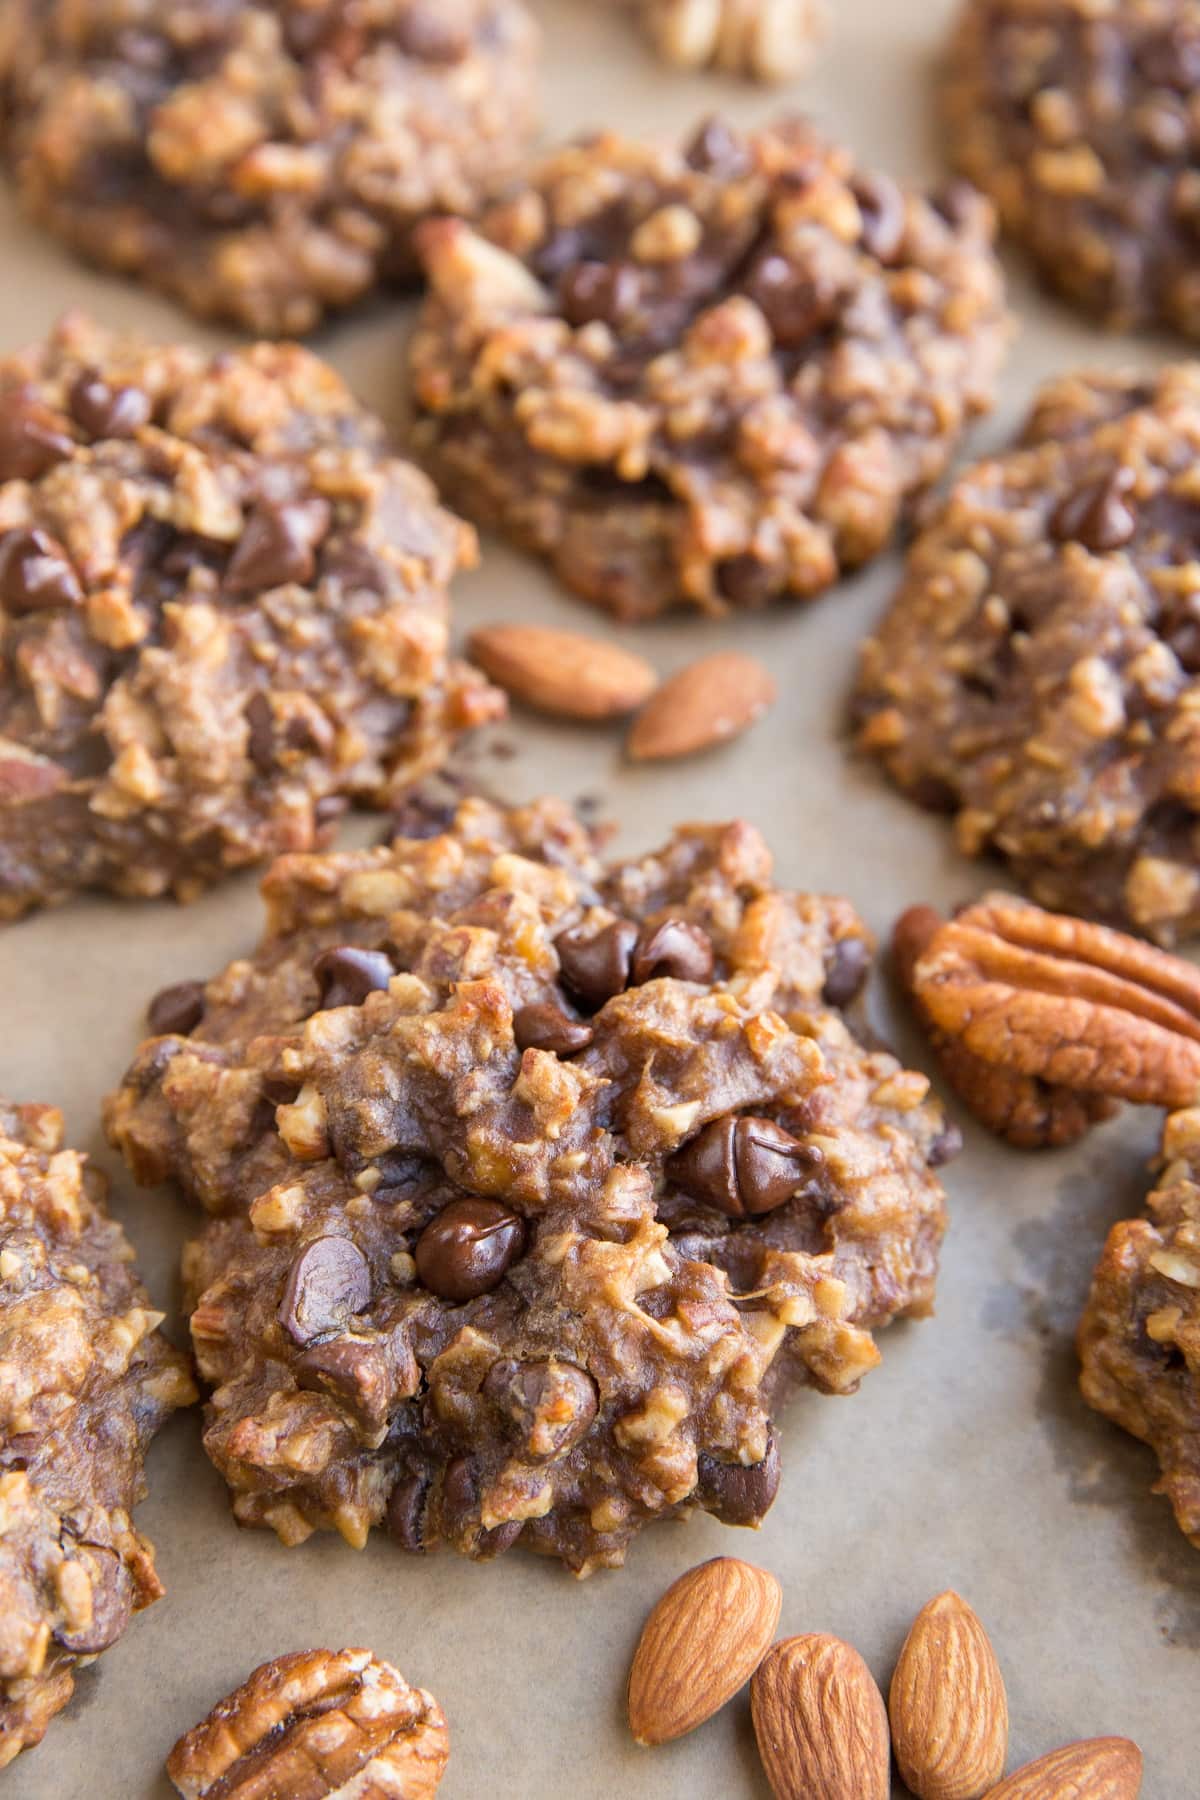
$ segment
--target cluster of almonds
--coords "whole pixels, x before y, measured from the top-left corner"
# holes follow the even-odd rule
[[[468,641],[471,660],[512,697],[541,713],[580,722],[605,723],[637,713],[626,742],[627,753],[634,761],[660,761],[691,755],[737,737],[765,713],[778,696],[775,682],[760,662],[737,650],[712,653],[689,664],[661,683],[653,666],[642,657],[608,641],[573,632],[520,624],[504,624],[478,629]]]
[[[675,1740],[710,1718],[751,1680],[751,1710],[760,1756],[776,1800],[888,1800],[893,1754],[907,1788],[920,1800],[1136,1800],[1141,1785],[1142,1757],[1135,1743],[1116,1736],[1069,1743],[1002,1779],[1008,1748],[1008,1709],[1003,1677],[987,1634],[973,1610],[951,1590],[930,1601],[916,1617],[895,1667],[887,1706],[863,1658],[849,1644],[824,1633],[803,1634],[773,1642],[783,1599],[774,1576],[739,1559],[720,1557],[694,1567],[668,1588],[648,1617],[634,1657],[628,1684],[628,1717],[634,1739],[645,1746]]]

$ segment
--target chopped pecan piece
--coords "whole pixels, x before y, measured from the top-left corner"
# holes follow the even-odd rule
[[[300,1795],[315,1800],[430,1800],[439,1784],[449,1755],[448,1731],[442,1711],[429,1692],[411,1687],[394,1667],[360,1648],[340,1651],[313,1650],[281,1656],[259,1667],[240,1687],[216,1705],[206,1719],[180,1739],[167,1757],[167,1773],[186,1800],[254,1800],[255,1795]]]

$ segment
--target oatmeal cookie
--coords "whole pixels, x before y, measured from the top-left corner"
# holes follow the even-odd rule
[[[745,135],[711,120],[681,149],[603,135],[552,154],[511,198],[485,213],[478,230],[457,221],[430,221],[416,236],[432,286],[412,343],[416,448],[463,511],[547,558],[576,592],[626,619],[646,618],[680,604],[713,614],[819,592],[884,547],[909,501],[940,474],[967,421],[988,407],[1008,331],[988,205],[963,187],[939,203],[866,170],[799,120]]]
[[[268,336],[303,334],[380,283],[413,281],[412,226],[427,214],[470,212],[515,170],[533,128],[537,33],[521,0],[193,0],[166,5],[147,0],[0,0],[0,146],[26,211],[90,260],[136,276],[205,316],[221,317]]]
[[[775,889],[767,846],[749,824],[684,827],[659,854],[605,867],[572,814],[553,801],[505,812],[472,797],[447,829],[358,853],[280,858],[264,881],[269,927],[260,948],[199,989],[190,1016],[147,1042],[106,1108],[107,1130],[141,1182],[173,1178],[214,1216],[185,1253],[185,1289],[198,1365],[211,1390],[204,1440],[244,1525],[269,1525],[289,1544],[329,1526],[358,1546],[379,1521],[410,1552],[443,1544],[484,1559],[519,1541],[582,1572],[618,1563],[644,1523],[699,1507],[733,1524],[756,1524],[773,1500],[780,1472],[774,1412],[790,1382],[847,1394],[878,1359],[873,1332],[895,1317],[930,1311],[944,1215],[936,1167],[951,1143],[926,1079],[860,1039],[845,1014],[871,961],[867,932],[847,902]]]
[[[1126,328],[1163,321],[1192,336],[1200,336],[1200,117],[1194,99],[1200,80],[1200,0],[1121,0],[1121,4],[1097,4],[1095,0],[966,0],[952,39],[942,97],[947,143],[958,168],[994,199],[1005,228],[1027,248],[1045,280],[1067,298],[1111,325]]]
[[[474,555],[474,535],[438,507],[425,476],[387,453],[380,428],[325,365],[295,346],[263,345],[217,356],[120,340],[76,317],[32,351],[0,361],[0,920],[87,886],[133,896],[190,895],[225,872],[283,850],[313,847],[349,801],[388,805],[407,781],[440,762],[458,731],[498,711],[501,697],[474,671],[448,660],[447,580]]]
[[[862,655],[855,705],[859,744],[879,757],[895,781],[919,803],[954,814],[959,845],[967,855],[998,854],[1040,904],[1126,926],[1167,944],[1200,930],[1200,599],[1195,575],[1200,526],[1200,368],[1167,368],[1143,381],[1131,375],[1067,377],[1044,388],[1017,448],[965,471],[917,538],[900,591]]]
[[[1114,1226],[1096,1271],[1079,1332],[1083,1396],[1091,1406],[1152,1447],[1163,1471],[1155,1490],[1168,1497],[1180,1528],[1200,1550],[1200,1109],[1189,1109],[1169,1115],[1164,1125],[1159,1182],[1147,1200],[1147,1216]]]
[[[646,31],[666,62],[686,69],[709,67],[764,82],[781,82],[798,76],[807,66],[828,25],[827,0],[619,0],[641,15]]]
[[[63,1116],[50,1106],[13,1106],[0,1099],[0,1769],[42,1739],[49,1721],[72,1697],[75,1667],[91,1661],[121,1635],[133,1613],[161,1597],[152,1547],[131,1523],[131,1510],[145,1492],[143,1463],[148,1444],[173,1410],[197,1398],[184,1359],[156,1330],[160,1320],[134,1270],[132,1248],[105,1206],[106,1181],[79,1153],[62,1147]]]

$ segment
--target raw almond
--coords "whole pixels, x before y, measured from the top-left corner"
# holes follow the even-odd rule
[[[777,1800],[888,1800],[890,1789],[890,1757],[887,1714],[881,1694],[863,1659],[851,1646],[829,1635],[813,1634],[793,1637],[775,1645],[762,1661],[752,1682],[751,1699],[754,1728],[764,1769]]]
[[[1140,1791],[1143,1766],[1142,1754],[1134,1742],[1117,1736],[1087,1740],[1064,1746],[1024,1766],[992,1790],[986,1800],[1135,1800]]]
[[[775,681],[758,661],[738,651],[714,653],[681,669],[657,689],[633,725],[627,743],[628,754],[635,760],[661,760],[694,754],[736,736],[753,724],[773,703],[777,694]]]
[[[1002,1778],[1007,1754],[1008,1718],[1005,1686],[992,1646],[976,1613],[955,1593],[949,1590],[929,1602],[917,1616],[902,1649],[891,1684],[889,1702],[893,1749],[904,1781],[918,1800],[979,1800]]]
[[[778,1621],[782,1598],[779,1584],[771,1574],[737,1559],[722,1556],[695,1567],[680,1578],[663,1594],[646,1621],[632,1664],[628,1687],[628,1718],[633,1737],[642,1745],[660,1744],[679,1737],[712,1716],[750,1678],[770,1644]]]
[[[636,709],[652,694],[658,683],[657,671],[644,659],[612,643],[581,634],[530,625],[514,624],[483,627],[470,637],[468,649],[473,661],[495,682],[520,701],[543,712],[574,719],[596,721],[622,716]]]

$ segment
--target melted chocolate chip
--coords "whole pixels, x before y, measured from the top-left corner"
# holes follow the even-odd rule
[[[309,1347],[295,1360],[294,1371],[298,1385],[303,1389],[328,1393],[338,1400],[367,1434],[376,1435],[386,1427],[390,1408],[392,1388],[386,1355],[377,1343],[349,1338],[340,1338]]]
[[[901,189],[893,180],[882,174],[862,173],[854,182],[854,192],[862,217],[861,240],[864,250],[882,264],[889,265],[896,261],[904,238],[906,219],[905,201]]]
[[[560,289],[562,310],[569,323],[578,327],[597,320],[615,328],[634,310],[639,297],[640,281],[636,270],[627,264],[583,261],[570,269],[564,277]]]
[[[385,952],[346,945],[332,947],[322,952],[313,962],[313,974],[317,982],[321,1008],[328,1009],[361,1004],[371,992],[386,990],[395,971],[391,958]]]
[[[665,1171],[670,1180],[695,1199],[714,1206],[733,1218],[770,1212],[789,1201],[806,1178],[806,1172],[821,1162],[821,1153],[766,1118],[726,1116],[711,1123],[667,1161]]]
[[[426,1510],[430,1486],[428,1475],[409,1475],[401,1478],[394,1484],[388,1499],[385,1517],[386,1528],[391,1538],[410,1554],[423,1554],[425,1549]]]
[[[42,530],[16,529],[0,535],[0,602],[13,614],[81,604],[83,591],[65,547]]]
[[[79,1656],[97,1654],[110,1646],[122,1635],[133,1613],[132,1581],[123,1560],[116,1551],[104,1546],[80,1543],[74,1551],[74,1559],[84,1563],[91,1578],[91,1620],[74,1631],[59,1629],[54,1632],[56,1643]]]
[[[832,319],[835,309],[835,296],[823,285],[778,253],[770,252],[760,258],[748,277],[746,292],[763,313],[776,344],[785,349],[799,348]]]
[[[32,388],[19,387],[0,392],[0,481],[36,479],[51,467],[71,456],[75,448],[74,440],[63,429],[55,415],[41,402]]]
[[[592,1042],[593,1029],[584,1022],[572,1018],[552,1003],[529,1003],[515,1013],[513,1023],[514,1039],[519,1050],[537,1049],[566,1058],[584,1049]]]
[[[756,1464],[744,1465],[723,1461],[707,1452],[701,1452],[697,1460],[697,1479],[696,1496],[705,1509],[727,1525],[750,1526],[760,1522],[775,1500],[780,1482],[780,1457],[778,1439],[774,1426],[768,1428],[768,1448],[762,1460]]]
[[[597,1414],[598,1398],[595,1383],[586,1372],[573,1363],[555,1360],[519,1361],[505,1357],[493,1365],[483,1383],[483,1391],[520,1438],[524,1455],[535,1461],[550,1460],[565,1454],[585,1436]]]
[[[460,25],[439,16],[433,0],[424,1],[401,11],[394,28],[395,40],[404,53],[418,60],[438,64],[459,63],[467,54],[471,46],[468,34]]]
[[[441,1502],[443,1526],[447,1536],[460,1539],[478,1518],[479,1506],[479,1486],[478,1473],[473,1457],[462,1456],[454,1459],[447,1466],[442,1481]],[[477,1527],[473,1534],[473,1555],[488,1558],[501,1554],[509,1548],[520,1534],[523,1522],[514,1520],[488,1530]]]
[[[1103,554],[1121,548],[1133,539],[1137,526],[1137,517],[1133,502],[1126,497],[1134,479],[1133,470],[1120,467],[1104,480],[1086,485],[1067,495],[1054,510],[1049,521],[1050,534],[1060,542],[1076,541],[1095,554]]]
[[[927,1160],[929,1168],[940,1168],[958,1156],[963,1148],[963,1137],[959,1128],[951,1122],[932,1140],[927,1155]]]
[[[307,1242],[294,1258],[278,1311],[280,1323],[296,1343],[303,1345],[324,1334],[344,1330],[350,1318],[364,1309],[370,1303],[372,1288],[370,1269],[365,1256],[348,1237],[329,1234]]]
[[[466,1197],[450,1201],[425,1228],[417,1241],[414,1254],[418,1275],[424,1286],[439,1297],[459,1304],[495,1289],[524,1250],[527,1233],[523,1219],[499,1202]]]
[[[581,1004],[597,1009],[628,986],[632,953],[639,936],[637,927],[629,920],[617,920],[597,932],[581,926],[573,927],[560,934],[555,941],[563,984]]]
[[[308,583],[316,570],[316,550],[331,525],[332,511],[327,501],[317,498],[306,501],[278,504],[262,501],[252,509],[226,572],[225,587],[233,593],[264,591],[291,582]]]
[[[250,759],[256,769],[265,777],[274,773],[276,763],[275,728],[274,713],[268,697],[259,691],[252,696],[245,709],[244,715],[247,722],[247,748]]]
[[[718,172],[728,179],[746,172],[750,161],[743,141],[721,116],[711,116],[700,124],[685,149],[685,157],[689,166],[700,172]]]
[[[630,964],[630,980],[633,985],[642,985],[654,979],[668,978],[697,983],[707,981],[713,973],[714,955],[711,939],[702,928],[685,919],[669,918],[655,926],[644,927],[637,937]]]
[[[77,378],[70,391],[69,404],[72,415],[92,439],[120,439],[132,436],[151,417],[151,404],[148,396],[136,386],[112,387],[96,370],[86,370]]]
[[[720,561],[716,569],[717,585],[722,595],[736,606],[751,609],[770,603],[776,592],[776,578],[769,567],[753,554],[740,554]]]
[[[177,1035],[186,1037],[200,1023],[205,1011],[205,982],[198,980],[185,980],[162,989],[151,1001],[147,1010],[147,1019],[152,1034],[156,1036]]]
[[[835,945],[827,968],[822,992],[824,1000],[831,1006],[845,1007],[855,998],[862,988],[871,964],[871,950],[862,938],[850,937],[839,940]]]

